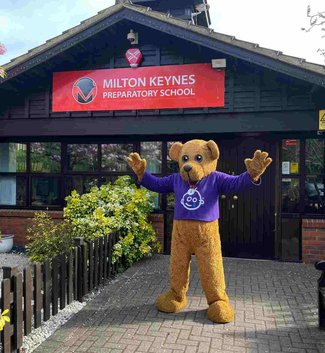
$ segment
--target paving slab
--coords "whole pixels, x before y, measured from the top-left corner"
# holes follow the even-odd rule
[[[168,290],[169,272],[169,256],[155,255],[154,257],[140,262],[120,275],[78,313],[33,352],[38,353],[53,353],[78,352],[101,353],[209,353],[219,352],[226,353],[277,353],[281,352],[300,353],[325,353],[325,332],[318,329],[317,283],[320,273],[311,265],[281,262],[224,258],[225,275],[228,288],[228,294],[236,312],[234,322],[227,324],[214,324],[207,319],[207,303],[201,287],[194,256],[191,265],[191,277],[188,295],[189,306],[178,314],[167,314],[158,312],[154,305],[156,297],[164,290]]]

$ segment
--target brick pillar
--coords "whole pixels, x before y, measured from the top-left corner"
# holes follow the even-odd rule
[[[162,253],[164,250],[164,215],[162,214],[156,214],[152,213],[154,214],[150,214],[149,219],[153,227],[156,232],[156,235],[160,243],[162,248]]]
[[[302,259],[304,263],[313,263],[319,260],[325,260],[325,219],[302,219]]]

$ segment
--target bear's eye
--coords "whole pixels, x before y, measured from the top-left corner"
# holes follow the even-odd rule
[[[185,162],[187,162],[189,160],[189,156],[185,155],[182,156],[182,161]]]
[[[198,155],[195,156],[195,160],[200,163],[201,161],[202,163],[203,157],[202,156],[198,154]]]

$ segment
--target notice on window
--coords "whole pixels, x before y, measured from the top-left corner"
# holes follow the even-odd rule
[[[290,175],[290,163],[289,161],[286,161],[282,162],[282,174],[288,175],[289,173]]]
[[[293,161],[290,165],[290,173],[293,174],[298,174],[299,168],[299,163],[294,163]]]
[[[320,110],[319,113],[319,130],[325,130],[325,110]]]

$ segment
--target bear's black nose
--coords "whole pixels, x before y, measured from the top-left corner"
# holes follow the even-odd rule
[[[190,165],[185,165],[184,168],[185,172],[190,172],[192,168],[192,166]]]

